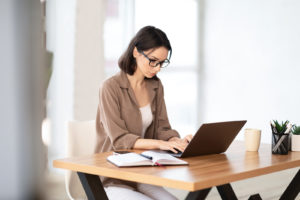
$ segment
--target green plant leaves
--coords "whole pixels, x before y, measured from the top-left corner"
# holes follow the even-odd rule
[[[285,133],[285,132],[287,128],[287,124],[288,126],[289,122],[287,119],[284,123],[283,120],[280,124],[277,120],[273,120],[274,124],[275,124],[275,128],[277,132],[277,133],[281,134]]]
[[[292,133],[296,135],[300,135],[300,126],[298,126],[294,125],[292,129]]]

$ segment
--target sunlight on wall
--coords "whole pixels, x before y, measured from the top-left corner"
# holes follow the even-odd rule
[[[236,1],[230,0],[226,1],[214,0],[206,1],[204,35],[205,39],[204,52],[205,69],[204,74],[205,78],[205,94],[204,99],[205,117],[205,121],[215,121],[241,119],[247,119],[248,121],[245,127],[262,129],[262,141],[269,143],[271,142],[270,120],[274,119],[283,120],[289,120],[294,123],[300,123],[299,115],[300,89],[299,79],[300,67],[300,61],[299,57],[300,47],[300,27],[298,22],[300,17],[299,10],[300,6],[300,2],[295,0],[285,1],[273,1],[269,0],[265,1]],[[238,138],[243,139],[243,131],[239,134]]]

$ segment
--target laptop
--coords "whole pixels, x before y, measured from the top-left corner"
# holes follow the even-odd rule
[[[183,152],[180,152],[176,154],[170,151],[168,153],[176,157],[182,158],[187,157],[197,156],[211,154],[217,154],[225,152],[228,148],[236,136],[240,131],[247,121],[243,120],[241,121],[232,121],[224,122],[210,123],[206,123],[202,124],[188,145]]]

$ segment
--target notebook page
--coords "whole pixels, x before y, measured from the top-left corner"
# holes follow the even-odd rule
[[[132,153],[127,153],[125,154],[120,154],[112,155],[107,157],[108,160],[118,165],[119,166],[129,166],[143,164],[143,165],[147,164],[148,165],[152,163],[152,161],[139,155],[140,154]]]
[[[152,157],[152,161],[155,162],[157,162],[163,164],[187,164],[187,162],[174,157],[166,153],[159,151],[152,150],[148,151],[145,151],[141,154],[146,155]]]

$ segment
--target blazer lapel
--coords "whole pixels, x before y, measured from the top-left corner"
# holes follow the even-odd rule
[[[138,108],[139,108],[139,105],[135,96],[134,92],[132,88],[125,72],[121,71],[120,74],[120,78],[119,83],[121,88],[127,89],[129,96],[134,103],[135,103]]]

